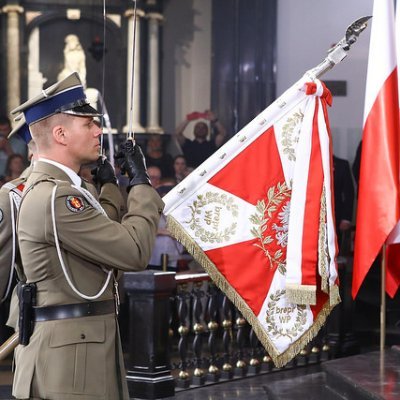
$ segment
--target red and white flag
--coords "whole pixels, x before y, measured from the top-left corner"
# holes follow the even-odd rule
[[[374,0],[365,101],[364,118],[356,225],[354,262],[352,295],[356,296],[360,287],[372,264],[378,255],[384,243],[395,243],[400,241],[395,229],[400,217],[399,184],[399,133],[399,106],[397,62],[396,51],[394,7],[393,0]],[[393,297],[400,282],[400,253],[395,245],[388,247],[386,290]]]
[[[331,94],[320,81],[310,82],[303,78],[288,90],[163,198],[169,229],[205,269],[213,280],[238,308],[250,324],[276,365],[282,366],[292,359],[315,336],[333,307],[339,302],[336,259],[336,240],[334,227],[332,177],[332,156],[327,107],[331,100]]]

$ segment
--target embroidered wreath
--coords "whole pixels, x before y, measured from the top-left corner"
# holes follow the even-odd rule
[[[193,230],[195,236],[205,243],[221,243],[230,239],[230,236],[234,234],[236,230],[237,224],[236,222],[232,223],[231,225],[220,231],[210,231],[201,226],[201,222],[202,222],[198,216],[201,215],[202,208],[209,204],[216,203],[224,207],[225,210],[230,211],[233,217],[238,217],[238,205],[234,203],[233,197],[230,197],[225,194],[221,194],[213,192],[206,192],[205,195],[197,195],[197,199],[189,207],[191,210],[191,219],[185,222],[189,224],[189,228]]]
[[[268,229],[268,224],[270,220],[276,212],[283,201],[290,196],[290,191],[285,182],[269,188],[267,195],[267,203],[264,199],[257,202],[256,209],[256,213],[250,216],[250,222],[256,226],[251,229],[251,234],[259,240],[259,243],[253,245],[262,249],[270,264],[271,269],[276,265],[279,272],[283,275],[286,273],[286,266],[283,252],[280,248],[273,253],[271,253],[268,247],[274,240],[271,235],[264,236],[265,231]]]
[[[282,129],[282,138],[281,142],[283,149],[283,153],[287,155],[289,161],[295,161],[296,159],[294,145],[294,143],[298,141],[298,138],[292,139],[292,134],[297,126],[303,121],[304,115],[301,111],[293,113],[287,120]]]
[[[288,337],[291,341],[302,332],[307,321],[306,305],[296,305],[297,312],[296,319],[294,324],[290,329],[286,329],[278,325],[275,318],[276,312],[276,308],[277,304],[281,298],[286,294],[285,290],[279,290],[270,296],[270,300],[268,303],[268,310],[266,314],[267,330],[268,334],[272,336],[277,339],[281,337]]]

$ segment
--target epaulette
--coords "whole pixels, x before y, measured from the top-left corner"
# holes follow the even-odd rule
[[[51,177],[42,177],[37,180],[28,186],[26,186],[22,195],[22,199],[20,200],[24,200],[28,194],[29,193],[36,187],[40,184],[43,183],[51,183],[56,186],[60,187],[64,187],[67,186],[72,188],[76,187],[70,182],[53,178]]]
[[[8,192],[12,191],[16,191],[21,193],[22,195],[22,192],[26,183],[26,178],[20,178],[16,179],[12,180],[14,181],[6,182],[2,187],[2,189]]]
[[[77,186],[70,182],[49,177],[44,177],[39,179],[33,183],[24,191],[22,199],[24,199],[29,192],[35,187],[39,184],[45,182],[50,182],[59,187],[68,187],[73,189],[80,193],[86,200],[89,204],[101,213],[108,218],[107,214],[101,205],[95,197],[91,194],[89,190]]]

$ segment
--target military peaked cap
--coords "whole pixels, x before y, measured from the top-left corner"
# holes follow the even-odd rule
[[[78,74],[75,72],[64,79],[43,90],[40,94],[24,103],[10,112],[12,114],[23,113],[25,118],[26,124],[30,125],[58,113],[69,114],[79,116],[93,116],[91,117],[101,116],[101,114],[91,106],[85,96],[84,89]]]

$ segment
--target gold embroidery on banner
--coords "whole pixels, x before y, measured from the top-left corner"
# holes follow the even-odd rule
[[[290,304],[284,307],[279,307],[278,303],[285,294],[285,290],[277,290],[276,292],[270,295],[270,300],[268,303],[266,314],[267,331],[269,335],[275,339],[282,337],[286,337],[293,341],[300,334],[304,332],[307,319],[306,305]],[[294,312],[296,315],[294,323],[292,321]],[[275,321],[278,316],[279,322]]]
[[[256,209],[256,214],[250,215],[250,222],[257,226],[250,229],[253,236],[259,239],[259,243],[253,245],[262,249],[270,264],[271,269],[277,264],[278,271],[283,275],[286,273],[286,266],[283,251],[280,249],[276,250],[272,255],[268,248],[274,240],[271,235],[264,236],[264,232],[268,229],[268,224],[273,215],[278,209],[279,205],[288,197],[290,196],[290,190],[285,183],[279,183],[275,186],[270,187],[267,194],[267,204],[264,199],[257,202]],[[275,224],[271,227],[277,232],[275,236],[278,245],[282,248],[286,246],[287,242],[288,215],[289,211],[289,205],[286,205],[279,216],[282,222],[282,227],[279,227]]]
[[[327,246],[327,234],[326,213],[327,215],[326,206],[326,199],[325,188],[323,188],[321,199],[321,203],[319,223],[318,252],[318,268],[321,278],[321,290],[327,294],[329,290],[329,284],[328,280],[329,278],[328,271],[328,267],[330,260],[328,251]]]
[[[228,226],[220,228],[222,224],[230,219],[225,218],[221,215],[227,211],[230,213],[230,217],[238,217],[238,205],[234,203],[234,198],[223,194],[210,192],[206,192],[205,195],[197,195],[197,197],[189,207],[191,210],[191,219],[185,223],[189,224],[189,228],[193,231],[195,237],[197,237],[205,243],[221,243],[230,239],[231,235],[235,234],[237,225],[238,223],[234,222]]]
[[[289,161],[296,161],[295,151],[295,147],[294,147],[298,140],[298,137],[293,138],[292,136],[297,126],[300,126],[304,118],[304,114],[300,111],[298,111],[291,115],[286,121],[282,128],[282,138],[281,142],[283,149],[283,153],[287,156]]]

